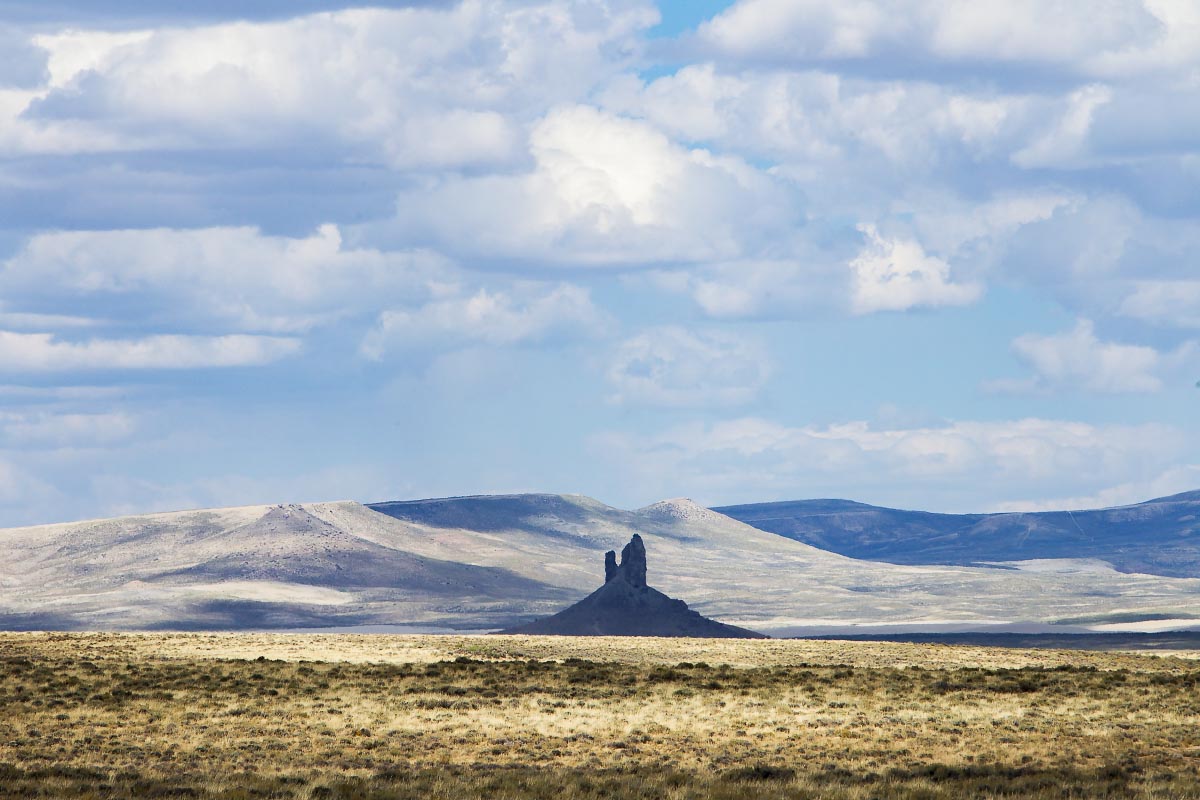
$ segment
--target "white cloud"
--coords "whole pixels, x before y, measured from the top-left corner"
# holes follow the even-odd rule
[[[539,341],[592,336],[607,326],[607,317],[594,306],[587,290],[572,285],[562,284],[545,289],[529,284],[518,284],[510,291],[490,291],[482,289],[472,294],[441,298],[413,310],[388,310],[381,313],[376,324],[363,341],[361,351],[365,357],[377,360],[389,352],[399,350],[459,347],[471,344],[506,346]]]
[[[684,489],[710,503],[815,497],[843,497],[896,506],[975,511],[1006,500],[1051,498],[1086,492],[1157,475],[1173,467],[1192,446],[1185,432],[1163,425],[1095,425],[1061,420],[961,421],[916,428],[876,428],[865,422],[791,427],[760,418],[742,418],[711,424],[686,424],[649,437],[615,433],[594,437],[595,448],[629,473],[647,495],[669,496]]]
[[[700,39],[723,53],[747,58],[768,60],[781,58],[810,59],[830,59],[862,57],[870,53],[881,38],[899,24],[903,26],[906,15],[887,12],[876,3],[869,0],[849,0],[839,3],[826,3],[819,0],[742,0],[700,27]]]
[[[1082,318],[1070,332],[1044,336],[1029,334],[1017,338],[1012,345],[1017,356],[1036,372],[1029,388],[1053,388],[1115,393],[1132,392],[1155,392],[1163,388],[1163,374],[1193,358],[1198,352],[1195,343],[1185,344],[1173,353],[1164,354],[1152,347],[1101,341],[1096,335],[1093,322]]]
[[[771,372],[771,361],[765,348],[761,343],[743,336],[715,330],[693,331],[674,326],[664,326],[645,331],[620,343],[606,375],[615,390],[610,401],[623,404],[680,407],[724,406],[743,404],[752,400],[765,383]]]
[[[32,41],[46,53],[49,85],[56,88],[66,87],[74,77],[90,73],[102,73],[111,67],[114,61],[134,48],[142,46],[154,36],[151,30],[133,31],[102,31],[68,30],[52,35],[34,37]]]
[[[1197,135],[1200,129],[1195,80],[1185,79],[1166,90],[1161,85],[1021,82],[1006,90],[1003,68],[981,62],[980,69],[997,80],[937,85],[946,72],[917,72],[928,79],[874,79],[830,72],[828,68],[791,70],[778,66],[717,61],[692,65],[647,83],[631,78],[616,82],[600,97],[609,110],[642,117],[673,136],[777,163],[769,173],[816,201],[803,203],[810,215],[790,236],[776,231],[773,244],[724,262],[774,262],[772,269],[746,269],[749,287],[726,278],[738,270],[705,264],[671,280],[716,316],[754,316],[767,306],[796,313],[841,302],[821,265],[837,257],[848,238],[845,219],[872,220],[888,239],[916,242],[924,253],[912,282],[932,303],[960,304],[985,285],[1024,279],[1053,291],[1080,311],[1099,317],[1112,313],[1131,288],[1093,279],[1105,263],[1119,260],[1128,243],[1139,248],[1138,258],[1120,266],[1123,280],[1163,270],[1156,259],[1183,261],[1197,237],[1183,232],[1195,215],[1185,199],[1192,196]],[[1119,196],[1096,190],[1108,180],[1090,171],[1101,167],[1130,171],[1122,188],[1132,215],[1101,212]],[[1032,242],[1024,229],[1041,222],[1076,228],[1060,241],[1061,230],[1004,263],[1011,241]],[[1174,208],[1171,219],[1142,218],[1137,194]],[[953,282],[938,281],[940,266],[923,257],[953,264]],[[823,13],[788,3],[782,17]],[[1048,178],[1042,169],[1076,171],[1079,177]],[[890,306],[866,292],[861,307]],[[1001,182],[1007,187],[988,198],[980,189]],[[780,23],[764,17],[762,30],[773,34]],[[1132,222],[1137,225],[1135,241],[1120,238]],[[1031,9],[1003,9],[1017,18]],[[1070,217],[1094,216],[1071,227]],[[767,275],[777,291],[765,287]],[[803,305],[798,298],[821,300]],[[826,291],[809,288],[824,282]]]
[[[1183,328],[1200,328],[1200,280],[1161,280],[1157,281],[1133,281],[1131,292],[1120,305],[1119,311],[1121,315],[1158,325],[1176,326]]]
[[[1091,51],[1089,68],[1102,77],[1112,78],[1129,75],[1179,75],[1187,79],[1194,79],[1196,66],[1200,57],[1200,7],[1189,0],[1142,0],[1140,6],[1153,17],[1151,35],[1142,37],[1122,47],[1107,48],[1101,52]],[[1131,5],[1135,13],[1143,10]],[[1129,36],[1129,26],[1122,33]],[[1119,20],[1115,29],[1121,31]]]
[[[891,170],[924,170],[942,163],[954,166],[961,160],[978,161],[1004,156],[1027,143],[1029,135],[1043,131],[1045,115],[1056,112],[1060,101],[1027,94],[1002,93],[994,89],[960,90],[921,80],[869,80],[822,70],[742,69],[730,72],[713,63],[691,65],[645,84],[631,76],[612,82],[600,98],[611,111],[644,117],[663,130],[684,140],[714,142],[732,150],[785,160],[793,172],[802,169],[804,173],[874,173],[874,180],[892,182],[897,176],[879,173],[876,163],[887,163]]]
[[[634,0],[579,5],[555,0],[538,3],[465,2],[397,10],[365,8],[306,16],[278,22],[244,22],[121,33],[78,30],[38,37],[37,44],[49,52],[51,86],[1,125],[0,143],[20,149],[49,150],[91,149],[280,147],[285,141],[310,150],[332,150],[354,160],[381,160],[397,168],[418,170],[503,163],[511,160],[522,137],[518,118],[583,94],[597,81],[621,68],[636,50],[638,33],[658,21],[652,5]]]
[[[790,259],[749,259],[703,264],[684,269],[650,271],[647,275],[626,277],[626,283],[634,288],[650,285],[666,292],[688,295],[707,316],[724,319],[790,318],[828,310],[861,312],[970,303],[982,295],[984,280],[1004,277],[997,268],[1011,236],[1025,226],[1052,218],[1056,210],[1075,202],[1074,196],[1052,192],[999,194],[981,202],[970,202],[948,192],[926,191],[895,203],[882,223],[897,232],[885,239],[874,225],[858,228],[869,236],[867,245],[829,235],[823,243],[801,238],[791,243]],[[965,266],[951,271],[948,262]],[[927,247],[941,255],[929,256]]]
[[[85,370],[184,369],[215,367],[259,366],[293,355],[301,351],[301,342],[292,338],[242,335],[208,336],[155,335],[136,339],[90,339],[77,342],[59,340],[53,334],[0,331],[0,372],[40,372]]]
[[[886,310],[905,310],[916,307],[967,305],[976,302],[983,294],[983,286],[972,283],[956,283],[952,280],[950,266],[944,260],[927,254],[917,241],[882,237],[874,225],[862,225],[858,228],[868,239],[859,256],[848,264],[853,276],[852,310],[860,314]]]
[[[533,171],[517,175],[449,179],[439,185],[401,195],[397,226],[411,238],[433,236],[441,248],[477,259],[535,260],[552,264],[623,265],[667,261],[695,261],[738,256],[766,230],[776,235],[794,220],[791,200],[769,176],[736,158],[682,148],[652,126],[580,105],[554,109],[534,125],[529,136]]]
[[[1134,47],[1151,45],[1159,38],[1161,22],[1141,0],[1090,0],[1086,2],[1040,2],[1036,0],[1017,0],[1002,5],[920,2],[928,12],[927,45],[933,53],[944,58],[1058,63],[1089,72],[1100,71],[1102,62]]]
[[[975,262],[984,262],[990,266],[1009,238],[1024,226],[1051,219],[1059,209],[1070,208],[1082,201],[1081,196],[1060,191],[1036,190],[1037,191],[999,193],[981,202],[968,202],[952,194],[929,191],[907,200],[897,210],[896,215],[911,217],[913,230],[921,241],[934,250]]]
[[[376,323],[361,345],[363,354],[378,359],[387,351],[454,348],[473,343],[500,345],[545,341],[549,337],[591,336],[608,326],[608,319],[581,287],[517,281],[500,289],[475,288],[469,275],[443,258],[427,252],[390,252],[345,246],[338,227],[326,224],[310,236],[299,238],[268,236],[253,228],[168,229],[51,233],[35,235],[0,273],[0,281],[11,306],[53,309],[72,303],[83,308],[105,302],[114,304],[127,324],[278,333],[308,333],[347,322]],[[138,341],[57,341],[47,333],[16,339],[27,352],[10,352],[0,365],[12,369],[84,369],[96,366],[194,366],[267,362],[299,350],[299,339],[275,336],[157,336]],[[45,331],[54,320],[75,320],[61,315],[13,314],[19,321],[41,323]]]
[[[703,44],[725,56],[752,61],[803,63],[809,62],[877,59],[885,63],[945,61],[986,65],[1001,62],[1037,65],[1083,76],[1110,77],[1134,74],[1185,74],[1200,61],[1195,45],[1200,39],[1196,24],[1200,12],[1187,0],[1091,0],[1087,2],[1048,2],[1017,0],[1000,5],[926,0],[853,0],[830,4],[815,0],[741,0],[699,28],[698,37]]]
[[[737,106],[744,103],[754,84],[742,76],[720,73],[713,63],[685,65],[675,72],[645,83],[633,74],[620,76],[607,86],[599,98],[603,107],[612,112],[642,117],[673,136],[687,140],[726,140],[741,115],[734,113]]]
[[[1065,107],[1059,117],[1046,132],[1013,155],[1013,162],[1021,167],[1030,168],[1042,167],[1059,168],[1076,166],[1085,153],[1094,118],[1098,110],[1113,100],[1113,92],[1105,86],[1091,85],[1073,92],[1066,100]]]
[[[0,285],[9,306],[60,308],[65,301],[93,306],[98,298],[116,300],[126,318],[136,315],[152,323],[269,332],[297,332],[353,314],[375,311],[382,303],[424,298],[437,281],[450,279],[451,270],[443,258],[424,252],[389,253],[345,246],[338,226],[325,225],[307,238],[266,236],[254,228],[165,229],[57,232],[34,235],[0,272]]]
[[[1188,0],[1102,0],[1098,2],[1040,2],[1032,0],[990,5],[928,0],[858,0],[835,4],[786,0],[743,0],[704,25],[698,32],[699,55],[712,63],[686,67],[643,88],[626,85],[609,93],[617,110],[638,110],[665,128],[789,158],[825,175],[821,160],[835,159],[837,175],[871,173],[872,163],[856,169],[856,160],[882,156],[892,168],[959,170],[944,179],[961,180],[962,160],[975,163],[1002,158],[1024,169],[1136,164],[1150,155],[1170,160],[1182,151],[1194,152],[1200,118],[1195,111],[1200,69],[1200,8]],[[876,170],[876,179],[902,187],[911,176]]]

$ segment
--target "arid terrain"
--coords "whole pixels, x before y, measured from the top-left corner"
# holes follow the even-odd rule
[[[1200,797],[1200,664],[1187,657],[1096,652],[1015,650],[894,643],[613,638],[236,634],[138,634],[0,633],[0,786],[3,797],[390,798],[716,798]]]
[[[457,498],[366,506],[352,502],[198,510],[0,530],[0,630],[277,630],[409,625],[411,633],[493,630],[520,626],[578,602],[602,584],[604,551],[622,547],[636,533],[643,538],[651,560],[649,584],[713,620],[777,636],[847,631],[866,624],[901,629],[987,630],[1011,625],[1068,632],[1149,619],[1165,629],[1196,626],[1200,615],[1200,578],[1124,573],[1095,558],[1052,558],[985,566],[901,565],[851,558],[758,529],[680,498],[628,512],[582,496],[538,494]]]

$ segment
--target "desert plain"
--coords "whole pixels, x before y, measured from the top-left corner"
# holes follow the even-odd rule
[[[1200,797],[1200,664],[1192,655],[1041,650],[841,641],[218,633],[2,633],[0,637],[0,796],[7,798],[467,798],[991,798]]]

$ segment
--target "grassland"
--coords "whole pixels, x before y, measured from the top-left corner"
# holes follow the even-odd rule
[[[1107,797],[1200,798],[1200,665],[1192,660],[1141,655],[869,643],[475,637],[228,635],[0,634],[0,797],[169,798],[644,798],[812,798]]]

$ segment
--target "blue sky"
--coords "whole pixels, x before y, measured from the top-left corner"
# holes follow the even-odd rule
[[[627,508],[679,495],[714,504],[830,496],[945,511],[1083,507],[1124,503],[1200,487],[1200,9],[1186,0],[1014,3],[755,0],[661,3],[615,0],[355,4],[342,2],[211,3],[182,13],[160,3],[0,0],[0,421],[0,524],[14,525],[188,507],[351,498],[365,501],[511,491],[578,492]]]

